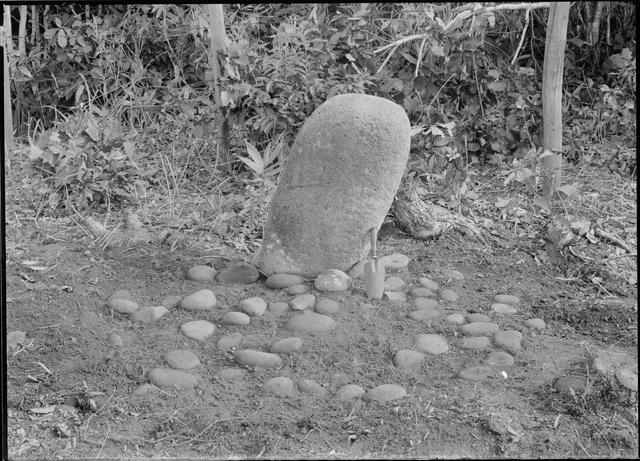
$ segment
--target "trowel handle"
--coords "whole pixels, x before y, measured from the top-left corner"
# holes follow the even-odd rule
[[[369,230],[371,241],[371,246],[370,255],[372,259],[376,259],[377,257],[377,229],[374,227]]]

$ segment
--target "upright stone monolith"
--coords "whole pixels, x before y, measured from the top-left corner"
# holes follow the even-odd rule
[[[312,277],[327,269],[339,269],[345,272],[366,256],[370,242],[368,231],[373,227],[379,229],[391,205],[404,171],[410,149],[410,123],[403,108],[391,101],[377,97],[359,94],[343,94],[331,98],[317,108],[300,130],[290,153],[271,204],[263,235],[263,243],[255,259],[256,264],[265,274],[288,273]]]

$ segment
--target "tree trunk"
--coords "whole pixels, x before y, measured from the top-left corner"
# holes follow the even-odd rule
[[[18,53],[20,57],[26,57],[26,33],[27,11],[27,7],[28,6],[24,5],[19,6],[20,19],[19,23],[18,44]]]
[[[561,183],[562,149],[562,89],[564,65],[564,52],[565,48],[570,4],[565,2],[552,2],[550,8],[546,35],[543,78],[542,102],[543,106],[543,130],[544,148],[552,153],[544,157],[541,162],[544,174],[543,187],[543,193],[546,200],[550,200]]]
[[[4,87],[3,91],[4,105],[3,116],[4,114],[4,129],[5,147],[7,151],[14,147],[13,130],[13,119],[10,89],[10,81],[8,69],[8,48],[4,42],[2,47],[3,63],[3,81]],[[6,23],[9,30],[9,38],[10,36],[10,23]],[[3,36],[1,41],[6,42],[6,36]]]
[[[32,47],[36,42],[39,36],[39,5],[31,5],[31,33],[30,38]]]
[[[9,56],[13,54],[12,28],[11,27],[11,13],[10,6],[4,5],[3,13],[4,15],[4,28],[3,30],[4,34],[3,38],[4,44],[8,53],[6,58],[9,59]]]
[[[221,87],[220,82],[221,72],[219,60],[219,53],[227,49],[227,40],[224,23],[223,6],[220,4],[207,4],[206,8],[211,38],[211,45],[209,55],[209,60],[212,68],[213,78],[212,84],[214,92],[214,99],[216,107],[216,118],[218,145],[219,152],[216,161],[216,166],[224,166],[224,170],[229,170],[230,166],[229,143],[229,129],[228,122],[222,102],[221,97]]]

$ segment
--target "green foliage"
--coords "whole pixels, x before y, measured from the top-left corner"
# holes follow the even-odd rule
[[[136,153],[136,145],[133,136],[124,136],[120,122],[99,108],[91,112],[69,116],[53,128],[40,133],[37,142],[31,142],[29,156],[33,166],[45,180],[46,189],[39,191],[46,195],[49,206],[54,209],[60,206],[69,209],[83,210],[94,204],[115,203],[130,199],[136,195],[134,185],[146,174],[140,171],[135,161]]]

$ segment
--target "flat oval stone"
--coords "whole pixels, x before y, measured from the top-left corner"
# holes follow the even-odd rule
[[[611,350],[599,350],[591,360],[591,366],[593,370],[606,375],[613,376],[616,369],[623,368],[632,365],[637,365],[638,361],[634,358],[625,352],[621,352],[609,349]]]
[[[456,270],[452,269],[444,269],[444,274],[447,278],[455,280],[461,281],[465,280],[465,275],[460,272]]]
[[[462,339],[460,347],[464,349],[479,350],[483,350],[487,349],[491,346],[491,342],[489,338],[485,336],[473,336],[469,337],[466,337]]]
[[[403,398],[407,395],[406,390],[402,387],[398,385],[394,384],[383,384],[369,390],[366,395],[371,400],[382,402],[388,402],[397,400]]]
[[[451,323],[455,325],[462,325],[465,323],[465,319],[463,315],[456,313],[450,315],[446,317],[447,322]]]
[[[582,394],[586,390],[587,386],[587,378],[582,376],[563,376],[554,380],[552,387],[558,392],[561,393],[570,395],[572,389],[575,394]]]
[[[287,274],[282,273],[269,276],[265,282],[266,287],[273,289],[284,289],[296,285],[304,284],[305,280],[302,276],[291,274]]]
[[[275,377],[270,379],[264,384],[262,388],[265,392],[281,397],[288,397],[293,395],[294,389],[294,384],[292,380],[287,377],[282,376],[280,377]]]
[[[449,350],[449,346],[447,340],[444,336],[436,334],[420,334],[414,337],[414,343],[416,348],[423,352],[431,354],[441,354],[446,352]]]
[[[134,312],[139,309],[139,305],[135,302],[126,299],[116,298],[108,301],[107,304],[108,307],[120,313],[126,314],[130,314]]]
[[[163,306],[147,306],[134,311],[136,312],[131,313],[129,318],[134,321],[147,324],[152,323],[158,320],[170,311]]]
[[[440,284],[426,277],[419,277],[419,282],[423,287],[433,291],[438,291],[440,288]]]
[[[123,299],[136,302],[135,301],[131,294],[128,290],[124,289],[119,289],[114,292],[107,300],[107,302],[116,299]]]
[[[223,336],[219,339],[216,345],[217,349],[223,351],[229,350],[238,347],[242,341],[242,334],[238,332],[233,332],[235,333],[230,333]]]
[[[236,381],[242,379],[249,372],[245,369],[237,368],[225,368],[218,371],[215,375],[218,379],[226,381]]]
[[[493,334],[499,330],[499,328],[497,324],[489,322],[473,322],[461,326],[460,330],[464,335],[469,336],[488,336]]]
[[[335,320],[328,316],[312,312],[304,312],[300,314],[297,314],[290,318],[286,325],[286,328],[294,332],[306,334],[313,334],[328,331],[335,328],[336,324]]]
[[[426,321],[431,320],[439,316],[440,312],[434,309],[424,308],[425,309],[420,309],[413,311],[408,314],[408,317],[414,320],[419,321]]]
[[[327,392],[326,389],[319,384],[314,381],[310,379],[303,378],[297,381],[297,386],[299,391],[306,394],[310,394],[316,397],[325,397]]]
[[[454,302],[458,300],[459,296],[457,293],[452,290],[448,289],[444,289],[440,290],[439,294],[441,298],[442,299],[449,302]]]
[[[222,324],[229,325],[245,326],[250,324],[250,317],[246,314],[242,312],[226,312],[221,321]]]
[[[394,276],[387,278],[384,282],[384,290],[387,291],[396,291],[403,287],[405,283],[401,278]]]
[[[331,299],[326,298],[322,298],[318,300],[314,310],[318,313],[328,315],[335,314],[341,311],[342,307],[340,303]]]
[[[511,315],[516,313],[518,309],[516,309],[510,305],[501,303],[494,303],[491,305],[491,309],[495,312],[501,314]]]
[[[304,294],[297,296],[290,301],[289,304],[293,310],[300,311],[304,310],[308,308],[313,307],[316,301],[315,295],[308,293],[309,294]]]
[[[546,324],[545,324],[544,320],[537,318],[532,318],[534,319],[529,319],[524,322],[524,325],[528,327],[529,328],[537,330],[542,330],[546,328]]]
[[[510,366],[514,365],[515,361],[513,356],[506,352],[502,351],[492,351],[487,357],[485,361],[488,365],[495,366]]]
[[[424,353],[414,350],[404,349],[396,353],[393,360],[394,364],[397,368],[406,369],[410,369],[419,366],[426,357]]]
[[[213,267],[205,265],[197,265],[188,269],[187,274],[187,278],[194,281],[213,281],[217,272]]]
[[[513,330],[498,330],[493,336],[493,340],[495,345],[503,349],[512,354],[515,354],[519,352],[521,348],[522,335],[519,331]]]
[[[112,332],[108,335],[108,340],[110,344],[116,347],[122,347],[123,345],[123,341],[121,337],[117,334]]]
[[[628,367],[624,367],[626,368],[616,369],[615,375],[619,383],[625,388],[632,392],[638,392],[638,374],[632,369]]]
[[[259,277],[259,273],[257,269],[254,265],[247,262],[240,262],[232,266],[224,269],[219,272],[216,277],[217,281],[224,284],[249,284],[257,281]]]
[[[153,385],[149,383],[144,383],[140,385],[133,391],[133,395],[137,395],[137,396],[146,394],[147,393],[153,388]]]
[[[166,297],[165,297],[161,303],[160,304],[169,310],[173,309],[179,306],[183,298],[182,296],[176,295],[170,295]]]
[[[344,401],[350,400],[361,397],[365,394],[365,390],[360,386],[353,384],[346,384],[337,391],[335,396],[337,400]]]
[[[268,311],[275,315],[281,315],[288,311],[289,311],[289,304],[286,302],[274,302],[268,305]]]
[[[439,303],[435,300],[427,298],[419,297],[414,299],[414,303],[417,309],[433,309],[439,307]]]
[[[288,337],[280,340],[273,344],[270,349],[272,353],[278,353],[276,354],[285,353],[291,353],[296,352],[301,349],[302,345],[302,339],[295,337]]]
[[[195,320],[186,323],[181,326],[181,329],[184,335],[192,339],[199,340],[203,340],[210,336],[215,330],[215,325],[205,320]]]
[[[255,317],[264,315],[267,307],[267,304],[265,300],[259,297],[253,297],[240,301],[239,305],[242,311],[246,313],[247,315]]]
[[[490,378],[494,374],[491,368],[486,366],[472,366],[462,370],[458,373],[458,377],[463,379],[477,381],[484,380]]]
[[[311,287],[309,285],[305,284],[297,284],[299,285],[295,285],[288,287],[285,289],[286,293],[293,296],[308,293],[311,291]]]
[[[330,269],[323,272],[315,278],[314,286],[319,291],[345,291],[350,287],[351,279],[345,272],[337,269]]]
[[[435,294],[433,291],[427,288],[423,287],[416,287],[411,290],[410,294],[415,297],[418,298],[426,298],[434,296]]]
[[[155,368],[148,372],[148,377],[152,384],[158,387],[167,388],[176,386],[182,388],[187,388],[194,387],[198,381],[196,377],[186,372],[167,368]]]
[[[491,321],[490,317],[484,314],[480,313],[469,313],[465,315],[465,317],[466,321],[470,323],[477,322],[481,322],[490,323]]]
[[[191,351],[185,350],[175,350],[168,352],[164,355],[164,359],[171,368],[176,369],[181,369],[185,370],[194,368],[200,365],[200,361],[198,359]]]
[[[379,259],[384,263],[385,269],[395,270],[402,269],[408,266],[409,259],[406,255],[399,253],[395,253],[393,254],[384,256]]]
[[[271,353],[248,349],[237,352],[236,356],[236,360],[239,364],[252,367],[275,368],[282,365],[282,360],[278,355]]]
[[[514,306],[518,304],[520,300],[517,296],[505,294],[499,294],[494,297],[494,302]]]
[[[181,307],[186,310],[193,311],[209,310],[213,308],[216,304],[216,298],[214,293],[210,290],[206,289],[202,289],[184,298],[181,302]]]
[[[405,302],[407,298],[405,294],[406,293],[394,291],[385,291],[384,294],[388,300],[395,304],[396,303],[401,303]]]
[[[26,343],[26,336],[25,332],[15,330],[7,334],[6,340],[7,348],[10,349],[15,349],[18,345],[22,345]]]

